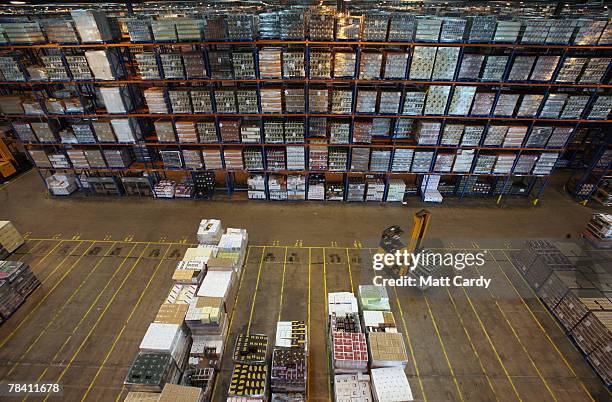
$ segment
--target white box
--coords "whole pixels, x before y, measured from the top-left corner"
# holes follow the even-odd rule
[[[380,402],[399,402],[414,401],[411,389],[403,368],[394,367],[392,368],[381,368],[373,369],[370,371],[372,383],[372,389],[375,401]]]

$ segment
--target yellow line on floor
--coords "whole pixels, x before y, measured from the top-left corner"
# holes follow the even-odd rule
[[[510,322],[508,318],[496,299],[490,289],[486,289],[491,299],[494,303],[497,308],[500,312],[507,325],[508,325],[519,344],[527,356],[531,364],[535,370],[553,399],[554,401],[558,401],[557,397],[552,390],[550,386],[535,363],[533,358],[527,349],[513,325]],[[474,267],[478,275],[482,275],[480,271],[475,264]]]
[[[351,286],[351,290],[354,294],[355,292],[355,288],[354,288],[352,272],[351,268],[349,252],[349,248],[346,248],[347,263],[348,265],[349,277]]]
[[[278,320],[276,321],[281,321],[281,317],[283,302],[284,287],[286,270],[286,263],[288,248],[289,247],[285,246],[285,250],[283,262],[283,271],[282,275],[281,288],[279,304]]]
[[[423,297],[425,301],[432,323],[436,333],[444,355],[445,359],[450,371],[454,383],[459,395],[460,400],[463,401],[465,400],[462,393],[452,365],[448,356],[447,351],[437,324],[427,297],[423,292]]]
[[[546,330],[535,315],[530,307],[525,301],[516,287],[504,271],[499,262],[492,253],[491,255],[493,259],[504,276],[516,293],[538,327],[545,336],[548,342],[552,345],[554,349],[559,355],[568,369],[579,382],[581,386],[589,398],[594,402],[595,400],[587,389],[583,381],[579,379],[576,373],[564,355],[553,341]],[[540,298],[530,285],[526,281],[523,276],[519,273],[519,275],[524,281],[526,286],[546,312],[550,315],[551,319],[556,322],[556,320],[550,313],[547,307],[543,303]],[[518,271],[508,255],[504,253],[509,262],[518,273]]]
[[[478,352],[468,331],[463,320],[462,314],[460,312],[447,286],[446,290],[452,304],[455,312],[458,317],[463,330],[467,338],[471,348],[475,355],[482,371],[493,394],[496,400],[499,401],[499,397],[496,392],[494,388],[490,378],[486,370]]]
[[[307,341],[312,343],[311,332],[311,248],[308,251],[308,291],[307,314],[307,319],[308,325],[307,332],[308,330]],[[311,374],[312,365],[311,362],[311,347],[308,350],[308,371],[307,375],[308,381],[307,396],[307,400],[310,401],[311,395],[310,389],[310,385],[313,381],[313,377]]]
[[[329,322],[328,299],[327,281],[326,268],[326,248],[323,248],[323,263],[324,285],[325,319],[327,323]],[[329,401],[332,401],[331,392],[331,384],[330,359],[330,351],[328,346],[326,346],[327,356],[327,375],[328,379],[327,384],[328,395]],[[327,328],[327,324],[325,325],[324,332],[326,328]],[[327,345],[329,344],[326,342]]]
[[[107,303],[94,324],[70,359],[68,363],[60,374],[59,377],[51,382],[59,383],[69,369],[87,341],[89,340],[93,332],[101,321],[119,293],[138,264],[148,247],[149,246],[143,248],[143,250],[126,275],[123,279],[120,285]],[[79,329],[80,323],[76,325],[73,333],[69,337],[53,359],[52,362],[56,359],[59,353],[67,343],[68,339]],[[37,381],[40,381],[48,369],[48,366],[38,378]],[[47,395],[43,401],[46,401],[50,395]],[[92,304],[89,309],[93,308],[94,304]],[[91,311],[90,309],[87,314]]]
[[[62,281],[66,277],[70,271],[67,271],[43,297],[21,320],[18,325],[14,328],[12,332],[4,338],[0,344],[0,349],[8,342],[25,323],[29,321],[29,317],[38,310],[55,289]],[[48,275],[44,281],[41,281],[41,287],[45,282],[63,263],[70,255],[69,253],[52,272]],[[44,256],[41,262],[53,252],[53,251],[60,243],[51,250],[48,254]],[[76,247],[78,248],[82,242]]]
[[[393,289],[395,294],[396,301],[400,315],[401,320],[403,325],[404,333],[406,337],[415,370],[415,372],[424,401],[427,402],[427,398],[425,393],[423,384],[418,367],[409,331],[404,317],[403,310],[397,291],[396,287],[394,285]]]
[[[250,330],[256,299],[259,283],[261,271],[263,264],[265,253],[265,251],[266,247],[264,246],[263,248],[259,266],[255,289],[253,297],[252,302],[247,330],[247,334],[250,334]]]
[[[237,309],[239,297],[243,279],[246,275],[246,270],[248,265],[251,246],[248,246],[247,253],[242,271],[236,296],[236,300],[231,313],[230,318],[228,325],[228,330],[225,337],[223,344],[223,357],[226,351],[231,331],[231,327],[236,309]],[[218,389],[218,382],[221,375],[215,375],[215,381],[213,387],[212,393],[213,397],[211,400],[216,400],[215,396],[216,396]]]
[[[39,240],[35,240],[33,241],[38,241],[31,249],[25,252],[19,253],[19,249],[11,255],[16,256],[20,256],[13,261],[22,261],[22,259],[28,256],[33,256],[35,255],[31,252],[37,247],[39,246],[44,242]],[[25,246],[29,241],[29,239],[25,239],[24,243],[20,248]]]
[[[120,331],[115,337],[113,343],[106,353],[102,362],[99,366],[85,393],[81,399],[81,401],[85,400],[92,388],[110,356],[115,349],[117,343],[122,336],[133,315],[139,306],[143,299],[158,271],[171,248],[171,246],[169,246],[159,261],[140,295],[135,304],[132,308]],[[119,395],[123,392],[122,390]]]
[[[61,241],[53,247],[45,254],[44,254],[42,258],[38,261],[33,262],[32,267],[32,268],[40,266],[62,243],[62,241]],[[47,276],[46,276],[44,280],[40,280],[42,285],[53,272],[52,273]],[[81,242],[77,247],[77,249],[81,243],[82,245],[82,240]],[[68,253],[68,257],[69,255],[71,253]],[[76,250],[76,248],[73,250],[72,251]],[[2,346],[1,344],[0,347]]]
[[[495,355],[497,360],[505,374],[518,400],[523,401],[517,390],[515,385],[496,348],[482,320],[465,289],[465,287],[461,287],[462,290],[473,312],[476,317],[485,336]]]
[[[66,306],[70,304],[73,299],[90,277],[96,272],[98,268],[113,249],[113,245],[108,251],[104,254],[91,270],[87,274],[77,287],[54,313],[53,317],[49,320],[44,328],[38,333],[37,337],[33,340],[25,351],[21,353],[18,361],[14,364],[6,375],[7,378],[19,365],[23,359],[57,319]],[[87,254],[82,254],[71,266],[68,270],[71,271],[82,259]],[[95,244],[94,242],[90,248]]]

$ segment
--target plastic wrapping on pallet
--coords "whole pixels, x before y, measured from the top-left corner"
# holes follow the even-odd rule
[[[370,371],[372,390],[374,396],[374,400],[378,402],[387,401],[412,401],[413,397],[409,382],[402,367],[393,367],[391,368],[375,368]]]
[[[86,43],[97,42],[107,42],[113,40],[113,36],[109,22],[104,12],[96,10],[71,10],[70,14],[73,20],[82,42]]]
[[[334,375],[334,402],[372,402],[372,398],[370,380],[370,376],[366,374],[358,373],[354,374],[340,374]]]
[[[200,223],[197,233],[198,240],[199,244],[203,244],[216,245],[219,241],[223,233],[223,229],[221,225],[221,221],[214,219],[203,219]]]
[[[177,367],[175,362],[171,355],[166,353],[145,353],[139,352],[129,369],[128,373],[123,383],[129,391],[152,392],[161,392],[166,383],[177,383],[181,375],[181,370]]]
[[[370,332],[367,336],[371,368],[386,367],[405,367],[408,361],[408,357],[404,341],[404,337],[401,333],[393,332]]]

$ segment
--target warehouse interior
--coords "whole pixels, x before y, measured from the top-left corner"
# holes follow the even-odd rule
[[[122,3],[12,1],[0,6],[0,396],[12,399],[79,401],[444,401],[501,400],[600,401],[612,399],[612,146],[612,19],[606,2],[451,2],[429,1],[382,2],[137,1]],[[376,263],[397,251],[413,253],[408,263]],[[426,255],[452,256],[452,262],[420,262]]]

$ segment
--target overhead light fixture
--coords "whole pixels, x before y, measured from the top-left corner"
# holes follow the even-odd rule
[[[12,0],[14,1],[10,1],[10,4],[17,5],[24,5],[27,3],[24,1],[18,1]]]

